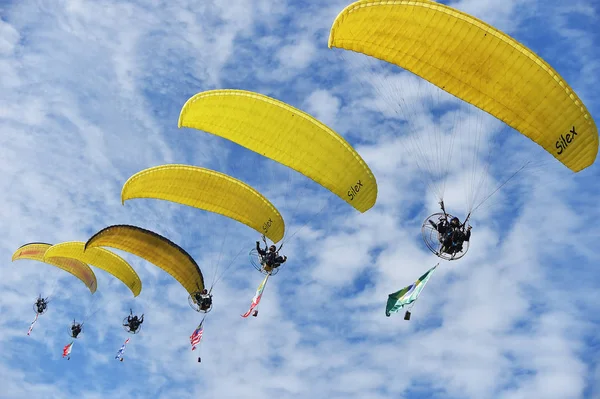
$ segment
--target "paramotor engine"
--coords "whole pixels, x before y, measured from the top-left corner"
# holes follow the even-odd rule
[[[451,245],[447,247],[443,244],[446,238],[442,232],[436,227],[455,217],[450,214],[446,214],[439,212],[441,213],[435,213],[426,218],[422,226],[422,236],[425,243],[431,252],[443,259],[448,260],[457,260],[463,257],[467,253],[470,240],[462,241],[460,247],[455,247]]]
[[[266,268],[264,265],[263,258],[258,252],[256,248],[253,248],[249,253],[250,262],[255,269],[260,272],[264,275],[268,274],[272,276],[276,275],[279,271],[281,267],[271,268]]]

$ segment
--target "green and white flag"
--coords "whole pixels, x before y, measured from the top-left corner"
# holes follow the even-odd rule
[[[437,264],[420,277],[412,284],[396,292],[389,295],[386,307],[386,316],[389,317],[391,312],[397,313],[401,308],[414,302],[418,297],[431,276],[439,264]]]

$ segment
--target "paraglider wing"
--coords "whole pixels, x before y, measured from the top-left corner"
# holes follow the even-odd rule
[[[391,1],[361,0],[348,6],[338,15],[330,31],[329,46],[365,54],[406,69],[453,95],[487,112],[523,134],[545,149],[572,171],[577,172],[591,165],[596,158],[598,150],[598,130],[586,107],[564,80],[551,66],[525,46],[493,27],[469,15],[442,4],[426,0],[399,0]]]
[[[188,100],[181,110],[178,126],[198,129],[225,138],[301,173],[329,190],[361,212],[365,212],[375,204],[377,196],[377,185],[375,177],[365,162],[344,138],[311,116],[285,103],[257,93],[239,90],[212,90],[197,94]]]
[[[50,259],[45,259],[45,253],[53,245],[46,243],[29,243],[22,246],[16,250],[12,257],[12,261],[23,259],[35,260],[44,263],[57,267],[73,275],[83,282],[88,288],[92,294],[96,292],[97,286],[97,280],[95,275],[91,268],[86,264],[78,260],[67,257],[57,257]]]
[[[183,204],[223,215],[238,221],[252,228],[267,237],[274,242],[278,242],[283,238],[285,227],[283,219],[278,210],[260,193],[248,185],[227,175],[207,169],[188,165],[163,165],[143,170],[129,178],[123,187],[121,197],[123,202],[129,199],[138,198],[154,198]]]
[[[66,242],[54,245],[47,250],[44,257],[45,260],[52,260],[56,257],[71,258],[97,267],[109,273],[124,283],[132,292],[135,298],[141,293],[142,284],[138,275],[130,265],[123,259],[119,256],[103,248],[90,248],[84,251],[85,243],[73,241],[71,242]]]
[[[154,232],[139,227],[128,225],[112,225],[98,232],[85,243],[85,250],[97,247],[109,247],[125,251],[140,257],[162,269],[173,277],[187,290],[190,295],[195,292],[200,291],[204,288],[204,281],[201,271],[194,259],[183,249],[168,239]]]

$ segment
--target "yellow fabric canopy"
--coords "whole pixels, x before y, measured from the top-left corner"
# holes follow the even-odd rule
[[[529,49],[509,36],[472,16],[439,3],[426,0],[362,0],[349,5],[337,16],[330,31],[329,46],[365,54],[391,63],[408,70],[459,98],[489,113],[540,145],[571,170],[577,172],[589,166],[595,161],[598,150],[598,130],[588,110],[573,90],[551,66]]]
[[[42,262],[59,268],[73,275],[83,282],[88,288],[92,294],[96,292],[97,286],[97,279],[91,268],[83,262],[67,257],[55,257],[51,259],[45,259],[45,253],[53,245],[46,243],[29,243],[22,246],[15,251],[12,257],[12,261],[26,259]]]
[[[176,202],[223,215],[238,221],[252,228],[267,237],[274,242],[280,241],[284,235],[285,226],[282,216],[272,203],[256,190],[241,181],[222,173],[199,167],[184,165],[163,165],[143,170],[129,178],[122,188],[122,202],[135,198],[152,198]]]
[[[90,248],[84,251],[85,242],[66,242],[54,245],[47,250],[44,256],[45,261],[51,261],[57,257],[70,258],[80,261],[99,268],[114,276],[125,284],[132,292],[135,297],[139,295],[141,291],[142,285],[140,278],[133,268],[123,259],[119,256],[103,248]]]
[[[377,197],[377,185],[375,177],[365,162],[346,140],[327,126],[308,114],[285,103],[258,93],[240,90],[212,90],[197,94],[187,101],[181,110],[178,126],[198,129],[225,138],[266,157],[276,161],[301,173],[329,190],[361,212],[365,212],[375,204]]]
[[[85,247],[86,251],[91,248],[100,247],[109,247],[125,251],[140,257],[162,269],[173,277],[191,294],[204,288],[204,281],[201,271],[194,259],[183,249],[166,238],[156,233],[139,227],[128,225],[114,225],[105,228],[94,235],[86,242]]]

